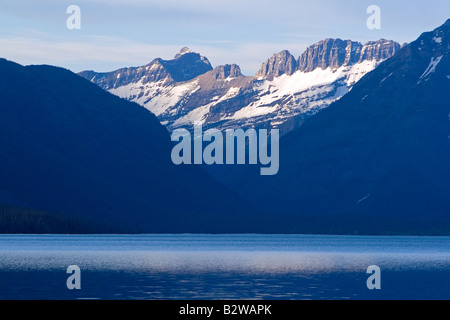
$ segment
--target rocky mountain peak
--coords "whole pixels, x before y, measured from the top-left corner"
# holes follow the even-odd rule
[[[160,62],[164,68],[170,75],[173,80],[177,82],[187,81],[192,79],[213,69],[208,59],[204,57],[197,53],[191,51],[187,48],[183,48],[177,56],[178,57],[172,60],[160,60]],[[179,54],[183,52],[183,54]]]
[[[191,49],[187,47],[183,47],[180,51],[180,52],[175,55],[174,59],[178,59],[179,58],[183,55],[187,53],[192,53],[192,50]]]
[[[400,45],[396,42],[382,39],[378,41],[367,42],[364,46],[361,43],[349,40],[333,39],[326,39],[311,46],[299,57],[298,64],[298,70],[305,72],[310,72],[318,68],[325,69],[329,67],[335,69],[347,65],[352,65],[367,60],[375,60],[380,61],[391,57],[400,49]]]
[[[224,80],[228,78],[235,78],[239,77],[243,75],[239,66],[235,64],[227,64],[225,65],[216,67],[212,72],[214,79],[220,80]]]
[[[358,42],[336,39],[326,39],[310,47],[300,59],[301,66],[287,49],[275,54],[264,62],[256,76],[247,77],[243,75],[239,66],[235,64],[222,65],[213,69],[207,58],[184,47],[174,60],[155,59],[152,63],[142,67],[118,70],[112,73],[102,74],[88,72],[80,74],[105,89],[124,98],[137,102],[156,114],[162,123],[170,130],[188,126],[197,121],[202,121],[209,126],[220,128],[243,127],[275,127],[286,133],[300,126],[305,119],[315,112],[326,107],[345,94],[366,74],[378,66],[378,61],[371,61],[364,66],[352,68],[363,59],[383,59],[393,54],[397,47],[396,43],[383,40],[368,43],[364,46]],[[312,71],[318,68],[336,68],[346,66],[341,72],[330,73],[326,71],[327,77],[311,77],[315,79],[303,81],[303,75],[297,70]],[[272,81],[281,76],[288,81]]]
[[[358,61],[359,55],[362,45],[359,43],[348,40],[334,39],[326,39],[307,48],[307,49],[299,58],[298,65],[299,63],[299,70],[305,72],[310,72],[317,68],[325,69],[329,67],[334,68],[338,68],[343,65]]]
[[[260,77],[278,77],[284,74],[291,75],[296,71],[297,67],[297,62],[294,56],[289,53],[291,52],[285,50],[278,53],[273,55],[273,56],[263,63],[260,69],[255,76]]]
[[[98,73],[91,71],[80,72],[79,75],[88,79],[106,90],[114,89],[132,83],[142,82],[144,84],[150,82],[163,82],[167,85],[174,82],[179,82],[188,81],[213,69],[208,59],[200,54],[193,52],[188,48],[184,46],[173,60],[165,60],[158,57],[145,66],[128,68],[123,68],[115,71],[104,73]]]

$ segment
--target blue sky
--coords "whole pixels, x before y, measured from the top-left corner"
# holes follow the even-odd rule
[[[450,0],[419,1],[415,0],[342,0],[338,1],[324,0],[181,0],[165,0],[161,1],[145,0],[70,0],[0,0],[0,56],[24,64],[50,64],[64,67],[76,72],[88,69],[99,71],[110,71],[121,67],[145,65],[158,56],[169,60],[185,45],[209,58],[213,66],[229,63],[238,63],[246,75],[254,75],[262,62],[276,52],[287,49],[297,58],[309,45],[326,38],[341,38],[365,42],[382,38],[395,40],[401,43],[413,41],[423,32],[434,29],[450,18]],[[81,30],[68,30],[66,26],[67,7],[74,4],[81,8]],[[367,7],[374,4],[381,8],[381,30],[370,30],[366,27]]]

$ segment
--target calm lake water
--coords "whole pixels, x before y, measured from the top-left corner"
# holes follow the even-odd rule
[[[0,299],[284,299],[450,299],[450,237],[387,237],[280,235],[105,235],[79,236],[51,235],[0,235]],[[78,265],[81,269],[81,290],[67,290],[66,281],[69,276],[66,272],[68,265]],[[369,290],[365,284],[369,276],[366,271],[371,264],[381,267],[381,290]]]

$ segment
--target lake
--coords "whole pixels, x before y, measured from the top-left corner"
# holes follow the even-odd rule
[[[346,299],[450,299],[450,237],[318,236],[304,235],[63,235],[0,235],[0,299],[203,299],[259,299],[263,300]],[[67,290],[66,281],[69,276],[66,272],[69,265],[78,265],[81,271],[81,290]],[[366,283],[368,278],[367,267],[377,265],[381,270],[381,290],[368,290]]]

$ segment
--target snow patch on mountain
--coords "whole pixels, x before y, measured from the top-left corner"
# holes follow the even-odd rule
[[[197,108],[190,112],[186,115],[179,118],[173,123],[173,126],[178,127],[188,125],[195,123],[204,124],[206,120],[206,116],[210,111],[211,106],[215,103],[211,103],[204,106]]]
[[[244,108],[238,111],[233,115],[221,120],[247,118],[270,114],[278,110],[290,111],[295,113],[295,108],[302,112],[310,111],[315,108],[321,108],[330,104],[347,93],[351,87],[367,73],[375,68],[379,62],[374,61],[367,61],[351,66],[343,66],[334,71],[332,68],[322,69],[318,68],[311,72],[306,72],[298,71],[290,76],[285,74],[270,81],[266,80],[257,90],[259,90],[258,99]],[[335,88],[335,93],[327,97]],[[339,85],[337,84],[338,80],[341,80]]]
[[[273,106],[259,106],[254,103],[253,103],[243,108],[235,113],[230,117],[226,117],[221,119],[222,120],[226,120],[231,119],[235,120],[260,116],[272,113],[280,109],[280,105],[278,104],[277,104]]]
[[[443,56],[440,56],[436,58],[434,57],[432,57],[429,65],[426,69],[425,71],[419,79],[419,83],[418,81],[419,84],[423,78],[425,82],[427,79],[431,74],[435,72],[437,66],[440,62]]]
[[[392,71],[389,75],[381,80],[380,84],[387,80],[387,79],[393,75],[393,73]]]

